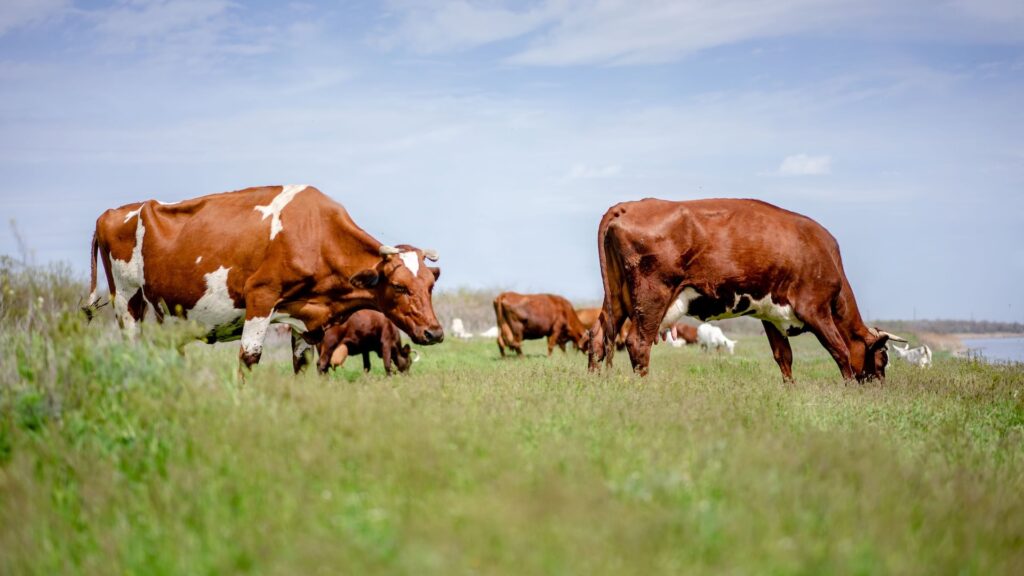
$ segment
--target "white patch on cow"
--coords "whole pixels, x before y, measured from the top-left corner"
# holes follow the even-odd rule
[[[124,219],[124,223],[126,223],[134,217],[138,216],[140,214],[142,207],[139,208],[131,211],[127,213]]]
[[[145,226],[140,216],[136,225],[135,243],[129,261],[121,260],[111,257],[111,275],[113,279],[115,295],[113,299],[113,306],[115,314],[130,336],[134,336],[136,329],[135,320],[128,311],[128,300],[143,288],[145,282],[144,275],[144,265],[142,251],[143,241],[145,234]],[[128,216],[125,221],[126,223],[131,217],[139,214],[140,208]]]
[[[245,320],[241,338],[241,346],[244,353],[250,355],[257,355],[261,353],[268,328],[271,322],[272,312],[271,315],[264,317],[254,317]]]
[[[306,189],[308,185],[288,185],[283,187],[282,191],[266,206],[255,206],[254,210],[261,212],[263,221],[269,216],[272,216],[271,224],[270,239],[272,240],[283,230],[283,226],[281,222],[281,214],[283,210],[292,200],[298,193]]]
[[[418,276],[419,266],[419,255],[413,251],[407,251],[399,254],[400,258],[404,264],[411,272],[414,276]]]
[[[202,260],[202,256],[200,256],[195,260],[195,264],[199,264]]]
[[[95,303],[98,299],[98,294],[96,290],[94,289],[90,294],[88,298],[87,306],[91,306],[95,304]]]
[[[689,304],[701,296],[693,287],[686,287],[671,304],[662,320],[659,332],[671,326],[676,323],[688,314]]]
[[[748,309],[754,311],[753,316],[772,323],[784,333],[790,328],[801,328],[805,325],[796,316],[791,305],[779,305],[773,302],[771,293],[758,300],[751,299],[751,303]],[[739,297],[736,298],[738,303]],[[741,313],[744,311],[737,311]]]
[[[181,201],[168,202],[164,202],[159,200],[156,200],[157,203],[164,206],[170,206],[175,205],[180,203]]]
[[[204,275],[206,290],[196,303],[192,309],[187,312],[187,317],[212,330],[218,327],[237,322],[245,313],[244,308],[237,308],[228,291],[227,280],[230,268],[220,267],[216,270]]]

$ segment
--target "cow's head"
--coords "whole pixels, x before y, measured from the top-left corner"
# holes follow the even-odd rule
[[[905,339],[887,332],[874,328],[869,328],[866,337],[859,341],[851,342],[850,351],[851,366],[854,371],[858,381],[867,381],[877,379],[884,380],[886,367],[888,362],[887,342],[907,342]]]
[[[396,247],[382,246],[378,249],[382,259],[375,268],[363,270],[350,278],[352,285],[372,292],[380,310],[417,344],[433,344],[441,342],[444,336],[443,329],[436,317],[432,304],[431,294],[441,269],[426,265],[425,260],[436,261],[439,257],[433,250],[422,250],[406,245]]]

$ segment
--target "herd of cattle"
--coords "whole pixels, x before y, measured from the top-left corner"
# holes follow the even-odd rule
[[[319,371],[342,364],[349,355],[361,353],[367,370],[371,351],[383,358],[386,372],[407,370],[419,357],[399,336],[404,331],[417,345],[437,344],[445,337],[432,306],[432,292],[440,274],[437,252],[408,245],[384,246],[354,223],[344,207],[310,185],[257,187],[168,204],[150,200],[107,210],[98,218],[91,248],[91,291],[85,311],[91,317],[101,305],[97,290],[97,259],[102,262],[116,319],[129,335],[150,311],[159,323],[168,315],[189,318],[204,327],[206,343],[241,339],[240,367],[249,368],[260,360],[269,326],[279,322],[290,328],[294,371],[303,370],[317,349]],[[689,342],[732,352],[736,343],[706,321],[742,316],[760,318],[784,380],[792,380],[792,354],[788,337],[810,331],[831,355],[845,380],[884,378],[890,342],[906,341],[864,323],[844,271],[837,242],[818,222],[757,200],[721,199],[682,201],[647,199],[614,205],[602,218],[598,231],[598,250],[604,289],[603,307],[577,310],[560,295],[501,293],[494,301],[496,325],[490,332],[504,357],[507,348],[521,355],[523,339],[547,338],[548,353],[569,343],[588,354],[590,370],[598,370],[602,362],[610,366],[615,349],[626,349],[635,372],[648,373],[651,346],[661,339],[678,346]],[[931,350],[892,347],[898,355],[919,366],[930,364]],[[679,322],[684,315],[705,321],[697,328]],[[460,320],[453,328],[457,336],[466,334]]]

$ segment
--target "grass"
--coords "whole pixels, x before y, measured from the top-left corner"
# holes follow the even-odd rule
[[[103,573],[184,574],[259,573],[393,574],[534,573],[1021,574],[1024,568],[1024,368],[962,361],[940,355],[931,371],[895,365],[886,384],[844,385],[833,363],[809,336],[794,339],[796,385],[784,386],[764,340],[741,339],[735,357],[706,355],[693,348],[656,347],[649,379],[634,378],[622,353],[612,374],[589,375],[580,353],[545,358],[541,342],[530,342],[526,358],[500,361],[493,341],[450,342],[427,348],[408,376],[385,378],[375,357],[373,374],[363,375],[358,360],[328,378],[292,374],[283,350],[259,365],[245,385],[235,381],[236,347],[190,344],[182,356],[175,349],[180,330],[148,326],[139,342],[124,343],[108,321],[84,324],[70,302],[0,318],[0,574]],[[3,304],[9,310],[38,296],[19,285]]]

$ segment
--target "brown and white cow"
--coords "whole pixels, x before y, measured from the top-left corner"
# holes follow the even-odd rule
[[[364,372],[370,372],[370,353],[374,352],[382,359],[386,375],[391,376],[393,362],[399,372],[406,372],[414,361],[418,360],[418,354],[410,348],[409,344],[402,345],[399,329],[383,314],[375,310],[366,309],[355,312],[340,324],[333,324],[325,329],[323,339],[318,348],[319,355],[318,368],[321,373],[325,373],[329,368],[342,366],[349,355],[362,354]]]
[[[551,355],[556,344],[564,352],[566,343],[571,341],[578,349],[583,350],[585,345],[584,339],[586,331],[568,300],[560,296],[552,294],[520,294],[513,292],[503,292],[496,297],[493,303],[499,331],[497,342],[501,355],[505,357],[505,346],[509,347],[521,356],[522,352],[521,346],[523,340],[544,338],[548,339],[548,355]]]
[[[615,335],[627,317],[634,321],[626,344],[634,370],[643,376],[648,372],[650,349],[663,322],[673,323],[685,314],[705,320],[750,315],[761,319],[776,360],[786,381],[792,378],[792,353],[787,336],[810,331],[834,358],[844,379],[885,378],[886,342],[897,337],[864,325],[843,268],[838,244],[828,231],[812,219],[757,200],[715,199],[678,202],[652,199],[617,204],[604,214],[598,230],[598,249],[605,291],[603,325],[599,325],[591,346],[590,367],[596,370],[611,344],[609,334]]]
[[[305,350],[318,341],[326,324],[364,308],[380,310],[420,345],[441,342],[444,334],[432,307],[431,293],[441,270],[426,265],[424,259],[437,260],[436,253],[404,245],[389,247],[380,243],[354,223],[344,207],[310,185],[256,187],[168,204],[152,200],[105,211],[98,219],[92,245],[91,292],[87,309],[96,308],[96,253],[103,261],[116,318],[129,334],[151,307],[158,321],[168,312],[194,320],[207,329],[206,342],[241,339],[240,360],[247,368],[259,361],[268,326],[275,321],[293,326],[293,345],[296,371],[305,364]]]

